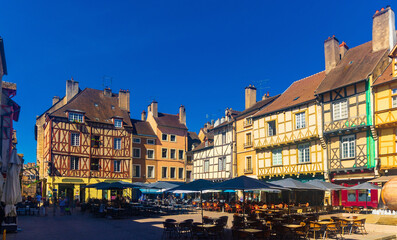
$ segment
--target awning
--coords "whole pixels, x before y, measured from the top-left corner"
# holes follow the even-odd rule
[[[397,177],[397,175],[392,175],[388,176],[382,176],[372,180],[371,180],[367,182],[372,182],[383,183],[388,181],[392,179],[393,178]]]
[[[371,179],[375,178],[375,177],[374,173],[359,173],[357,174],[339,174],[334,176],[333,180],[337,181],[350,180],[360,180]]]

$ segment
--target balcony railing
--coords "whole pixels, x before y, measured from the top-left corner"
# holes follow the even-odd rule
[[[244,169],[244,173],[247,174],[252,174],[253,173],[253,169],[251,168],[247,168],[249,169]]]

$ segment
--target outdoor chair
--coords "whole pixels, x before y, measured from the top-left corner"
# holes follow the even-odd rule
[[[343,236],[345,232],[350,232],[351,227],[352,229],[352,223],[351,225],[348,221],[340,219],[337,221],[339,221],[342,233]]]
[[[166,219],[165,222],[172,223],[178,222],[174,219]]]
[[[226,227],[227,225],[228,220],[228,216],[221,216],[220,218],[222,221],[224,226]]]
[[[184,221],[179,224],[178,231],[179,236],[185,238],[192,238],[192,222],[188,221]]]
[[[225,212],[229,212],[229,213],[233,212],[233,209],[229,204],[225,203],[224,210]]]
[[[345,207],[344,209],[346,213],[352,213],[353,209],[352,207]]]
[[[224,229],[222,225],[215,225],[217,226],[208,229],[207,232],[209,238],[212,239],[224,239],[224,233],[223,231]]]
[[[215,211],[221,211],[221,209],[218,203],[213,203],[212,210]]]
[[[192,225],[192,238],[195,239],[207,239],[207,235],[203,228],[198,227],[197,225],[201,225],[201,223],[194,222]]]
[[[352,230],[353,228],[356,232],[360,232],[362,234],[367,234],[367,232],[365,228],[365,225],[366,219],[360,219],[362,220],[357,220],[353,221]]]
[[[341,230],[339,222],[335,222],[331,224],[328,224],[324,233],[325,238],[328,238],[328,236],[336,236],[334,237],[338,238],[338,234],[339,234],[341,239],[342,237]]]
[[[164,222],[163,225],[164,228],[163,229],[162,239],[178,238],[179,237],[179,233],[177,228],[175,224],[171,222]]]
[[[318,234],[319,234],[322,229],[322,226],[319,224],[315,222],[310,222],[309,225],[308,234],[310,234],[315,240],[317,235]]]
[[[299,224],[303,227],[295,229],[295,234],[298,239],[307,239],[308,237],[310,225],[305,223],[306,222],[301,222],[301,224]]]
[[[356,206],[352,208],[352,212],[354,213],[358,213],[358,215],[361,211],[362,210],[358,207]]]

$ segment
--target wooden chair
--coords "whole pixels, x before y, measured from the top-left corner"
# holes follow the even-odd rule
[[[358,213],[358,215],[361,211],[361,209],[359,207],[355,206],[352,208],[352,212],[354,213]]]
[[[325,234],[325,238],[328,238],[329,235],[334,236],[337,238],[338,238],[338,233],[340,236],[340,238],[342,238],[340,225],[339,222],[335,222],[331,224],[329,224],[327,225],[326,230],[324,233]]]
[[[353,226],[351,227],[357,231],[355,232],[360,232],[362,234],[368,234],[365,228],[365,225],[366,219],[360,219],[362,220],[357,220],[353,221]]]
[[[217,204],[219,203],[213,203],[212,210],[215,211],[221,211],[221,209],[219,205]]]
[[[309,225],[308,234],[312,233],[314,235],[312,235],[315,240],[316,238],[316,234],[319,234],[322,228],[323,227],[319,224],[315,222],[310,222]]]
[[[236,205],[236,213],[243,213],[243,209],[242,209],[241,205],[237,204]]]
[[[233,209],[229,204],[225,203],[224,211],[227,212],[231,213],[232,211],[233,213]]]

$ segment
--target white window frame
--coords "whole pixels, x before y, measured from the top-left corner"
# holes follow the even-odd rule
[[[301,163],[309,163],[310,161],[310,143],[306,143],[298,145],[298,162]]]
[[[349,135],[345,136],[342,136],[341,139],[341,158],[343,159],[347,159],[354,158],[356,154],[356,144],[355,139],[356,141],[355,135]]]
[[[171,134],[169,140],[170,138],[170,142],[176,142],[176,136],[177,135]],[[174,137],[174,140],[172,140],[172,137]]]
[[[177,159],[177,154],[176,156],[177,152],[176,149],[170,149],[169,158],[171,159],[175,159],[173,160]],[[172,152],[174,152],[174,157],[172,157]]]
[[[345,99],[332,103],[333,119],[335,121],[336,121],[348,118],[348,100],[346,99]],[[346,104],[345,109],[343,109],[344,106],[342,105]]]
[[[168,141],[168,134],[162,133],[161,140],[163,141]],[[166,136],[166,139],[164,140],[163,137]]]
[[[223,157],[219,157],[221,158],[218,158],[218,171],[224,171],[223,166]]]
[[[121,150],[121,140],[122,142],[121,138],[114,138],[114,150]]]
[[[277,166],[282,165],[283,163],[282,148],[277,148],[279,149],[274,149],[272,152],[272,165]]]
[[[70,112],[68,114],[68,120],[71,122],[76,122],[83,123],[84,121],[84,115],[80,113]]]
[[[151,145],[155,145],[155,141],[157,140],[154,139],[147,139],[147,144]],[[152,143],[152,141],[153,141],[153,142]]]
[[[299,112],[301,113],[296,113],[295,116],[295,125],[296,129],[301,129],[306,127],[306,116],[305,112]]]
[[[141,142],[141,138],[133,138],[133,143],[137,143],[140,144]]]
[[[164,165],[161,169],[161,176],[162,178],[168,178],[168,167],[164,167]],[[166,176],[164,177],[163,174],[164,173],[163,170],[166,169],[165,174],[166,172]]]
[[[155,178],[155,166],[153,165],[147,165],[147,178],[151,178],[149,179]],[[149,176],[149,171],[150,173],[149,168],[150,167],[154,168],[153,169],[153,173],[152,171],[153,175],[151,176]]]
[[[269,137],[277,135],[277,127],[276,127],[277,125],[275,120],[271,120],[273,121],[268,121],[267,124],[268,128],[268,132],[267,132]],[[274,128],[272,128],[270,123],[273,123],[274,121]]]
[[[133,164],[133,176],[131,177],[136,178],[140,178],[141,176],[141,164]],[[135,167],[139,167],[139,172],[138,176],[134,175],[134,171],[136,173],[137,172]]]
[[[123,126],[123,120],[121,119],[116,119],[112,120],[114,121],[114,126],[117,128],[122,128]]]
[[[80,146],[80,133],[72,132],[71,135],[71,146]]]
[[[141,148],[133,148],[133,158],[141,158]],[[135,150],[139,150],[139,156],[134,156],[134,152]]]
[[[155,157],[155,150],[153,149],[147,149],[147,159],[154,159]],[[149,151],[152,151],[153,152],[153,156],[151,157],[149,157],[149,153],[148,155]]]
[[[397,106],[397,88],[391,90],[392,92],[392,108],[396,108]],[[397,65],[397,64],[395,65],[396,67]]]
[[[161,151],[161,158],[163,159],[167,159],[168,157],[168,148],[162,148]],[[164,158],[163,155],[163,150],[166,150],[166,155]]]
[[[204,165],[203,166],[204,170],[203,168],[204,172],[205,173],[209,172],[209,160],[204,160]]]
[[[169,173],[170,177],[169,175],[170,179],[176,179],[177,178],[176,174],[177,175],[176,171],[176,167],[170,167],[170,175]],[[172,170],[174,170],[174,177],[172,177]]]
[[[71,156],[70,159],[70,169],[73,170],[79,170],[79,157],[73,156]],[[77,161],[77,165],[76,163]]]
[[[178,169],[178,179],[183,179],[184,177],[184,168],[179,168]],[[180,176],[180,170],[182,169],[182,176]]]
[[[222,139],[221,138],[222,144],[222,145],[226,144],[227,140],[226,131],[225,131],[221,133],[221,137]]]
[[[121,160],[114,160],[113,163],[113,171],[116,172],[121,172]]]

